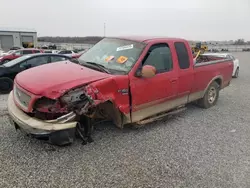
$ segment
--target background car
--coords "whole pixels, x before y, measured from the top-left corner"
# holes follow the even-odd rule
[[[58,54],[71,55],[77,53],[75,51],[71,50],[62,50],[58,52]]]
[[[12,89],[13,85],[13,81],[15,77],[18,73],[28,69],[34,67],[45,64],[50,63],[61,61],[70,60],[71,58],[67,56],[58,54],[52,54],[38,53],[40,54],[35,54],[25,55],[14,60],[8,62],[2,65],[0,65],[0,93],[9,93]]]
[[[56,54],[60,51],[56,50],[44,50],[44,53],[51,53]]]
[[[239,70],[240,66],[239,64],[239,60],[232,55],[233,54],[227,53],[207,53],[204,55],[209,55],[213,56],[222,57],[233,60],[234,66],[232,76],[234,78],[238,78],[239,74]]]
[[[0,57],[0,65],[6,63],[10,61],[18,58],[22,56],[23,55],[37,53],[43,53],[43,50],[30,48],[25,48],[27,49],[22,49],[11,52],[11,53],[4,56]]]

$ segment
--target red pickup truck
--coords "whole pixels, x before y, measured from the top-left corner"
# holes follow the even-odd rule
[[[208,108],[216,104],[220,90],[229,85],[232,78],[233,64],[232,60],[202,55],[194,61],[192,55],[191,48],[186,40],[173,38],[133,37],[122,37],[118,38],[104,38],[80,57],[78,64],[67,61],[44,65],[21,72],[16,76],[13,90],[8,99],[8,109],[11,121],[17,129],[22,129],[27,133],[38,138],[42,137],[48,139],[50,143],[61,145],[72,143],[76,135],[80,136],[85,142],[92,141],[90,135],[93,125],[100,120],[112,120],[117,127],[122,128],[127,124],[144,124],[164,117],[170,114],[176,113],[184,109],[186,104],[193,102],[204,108]]]
[[[30,48],[24,48],[26,49],[22,49],[14,51],[11,53],[7,55],[3,56],[0,57],[0,65],[8,62],[17,58],[21,57],[23,55],[37,53],[43,53],[43,50]]]

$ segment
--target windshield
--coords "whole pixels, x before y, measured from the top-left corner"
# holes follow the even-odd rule
[[[24,55],[26,56],[22,56],[16,59],[15,59],[3,64],[5,67],[10,67],[15,65],[24,60],[29,58],[30,57],[32,56],[28,55]]]
[[[100,65],[111,71],[115,71],[128,73],[131,69],[138,59],[140,55],[146,44],[134,41],[124,40],[123,39],[105,38],[99,42],[80,56],[79,59],[79,63],[82,64],[89,62],[92,62]]]

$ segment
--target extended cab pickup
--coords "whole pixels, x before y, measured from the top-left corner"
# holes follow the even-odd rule
[[[194,102],[204,108],[208,108],[216,104],[220,90],[229,85],[232,78],[233,64],[232,60],[215,57],[198,58],[194,61],[190,47],[187,41],[182,39],[166,38],[120,37],[122,38],[104,38],[79,58],[79,65],[68,61],[44,65],[27,70],[18,74],[15,79],[14,88],[8,99],[8,109],[11,121],[17,129],[22,129],[29,134],[39,137],[45,137],[52,143],[61,145],[70,143],[74,140],[76,132],[85,141],[90,139],[93,122],[104,119],[113,121],[116,126],[120,128],[127,124],[144,124],[182,110],[187,103]]]

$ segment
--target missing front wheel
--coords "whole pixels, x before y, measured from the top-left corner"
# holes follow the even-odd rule
[[[88,143],[94,142],[93,141],[93,140],[91,136],[93,131],[93,123],[91,118],[84,116],[82,116],[81,118],[80,116],[80,120],[76,127],[76,132],[77,136],[81,138],[82,140],[82,144],[85,145]]]

